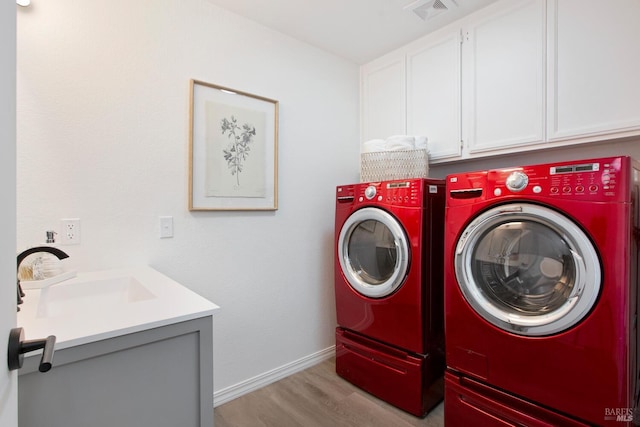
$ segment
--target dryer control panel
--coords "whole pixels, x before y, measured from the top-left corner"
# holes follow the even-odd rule
[[[387,181],[353,184],[337,187],[337,192],[336,196],[338,202],[349,202],[355,205],[362,204],[382,204],[398,206],[415,207],[422,207],[425,199],[425,194],[443,194],[444,190],[442,180],[430,179],[408,179],[404,180]]]
[[[355,203],[366,203],[371,202],[407,206],[420,206],[422,202],[422,182],[413,180],[405,180],[401,181],[387,181],[371,183],[363,183],[359,185],[359,188],[355,195]]]
[[[590,201],[615,201],[624,199],[628,190],[630,157],[612,157],[570,162],[562,162],[502,169],[456,174],[447,177],[447,192],[450,199],[459,200],[461,204],[475,200],[512,196],[529,197],[548,197]]]

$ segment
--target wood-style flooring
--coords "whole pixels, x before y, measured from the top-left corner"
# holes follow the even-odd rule
[[[331,358],[319,364],[219,406],[214,409],[214,419],[215,427],[409,427],[413,426],[428,427],[444,427],[443,415],[444,409],[442,403],[435,408],[424,418],[417,418],[382,401],[356,387],[339,377],[335,372],[335,359]]]

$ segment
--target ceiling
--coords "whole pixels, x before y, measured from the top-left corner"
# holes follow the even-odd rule
[[[303,0],[206,0],[211,3],[250,19],[275,30],[359,64],[365,63],[488,5],[497,0],[319,0],[315,1]],[[417,6],[421,6],[420,11],[425,11],[433,16],[426,20],[421,19],[412,9]],[[425,9],[436,1],[436,8]],[[443,12],[442,6],[449,7]]]

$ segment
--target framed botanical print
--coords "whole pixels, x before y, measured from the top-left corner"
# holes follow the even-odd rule
[[[277,210],[278,101],[236,90],[196,80],[190,80],[189,180],[189,210]]]

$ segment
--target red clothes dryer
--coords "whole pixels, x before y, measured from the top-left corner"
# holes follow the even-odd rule
[[[635,411],[639,398],[638,329],[638,241],[640,234],[638,208],[640,165],[627,157],[612,157],[451,175],[447,177],[447,193],[445,247],[445,323],[446,341],[445,420],[448,427],[476,425],[490,426],[517,425],[538,426],[587,425],[624,426],[640,420]]]
[[[339,375],[375,395],[415,415],[421,416],[442,399],[444,325],[443,316],[443,277],[442,266],[444,215],[444,180],[426,179],[399,180],[338,186],[336,194],[335,240],[335,291],[338,328],[336,332],[336,369]]]

